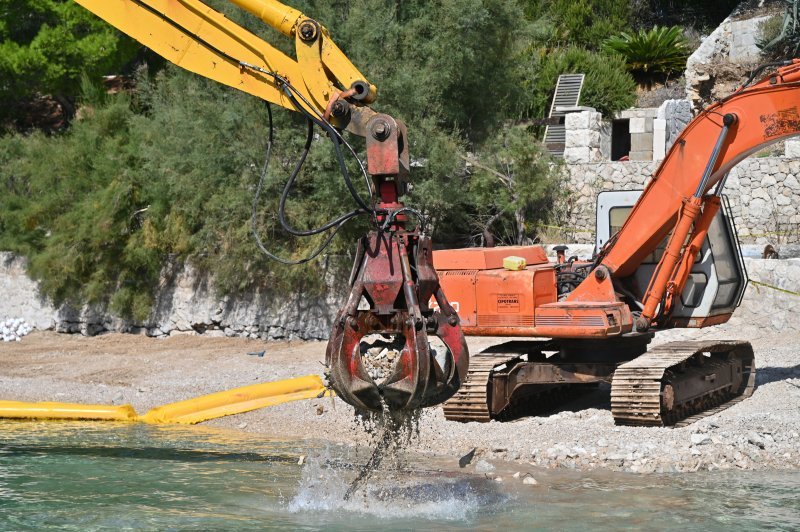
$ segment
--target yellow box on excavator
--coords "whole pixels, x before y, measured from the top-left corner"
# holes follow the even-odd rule
[[[522,270],[526,268],[527,264],[525,258],[517,256],[508,256],[503,259],[503,268],[507,270],[516,271]]]

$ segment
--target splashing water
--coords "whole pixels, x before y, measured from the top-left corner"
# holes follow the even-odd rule
[[[463,520],[471,518],[478,507],[489,502],[495,502],[506,498],[482,477],[470,477],[434,470],[413,469],[408,464],[404,450],[418,434],[420,411],[398,413],[388,411],[357,414],[356,422],[370,439],[371,454],[363,465],[354,465],[360,461],[356,452],[342,459],[334,460],[329,448],[308,460],[303,469],[297,494],[288,506],[290,512],[344,510],[386,518],[407,518],[412,517],[447,520]]]
[[[438,472],[418,470],[371,469],[368,478],[369,482],[359,483],[358,488],[353,490],[353,475],[360,468],[351,466],[347,462],[330,459],[335,451],[327,450],[309,460],[303,467],[297,493],[286,507],[289,512],[297,514],[308,512],[349,512],[386,519],[415,518],[451,521],[462,521],[472,519],[479,508],[496,503],[505,498],[492,484],[482,477],[452,476]]]

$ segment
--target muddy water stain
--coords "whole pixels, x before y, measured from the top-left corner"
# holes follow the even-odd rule
[[[69,530],[126,529],[195,529],[208,530],[297,529],[355,530],[390,529],[493,529],[506,528],[584,530],[588,525],[597,530],[639,529],[746,530],[768,527],[800,529],[800,474],[791,472],[734,472],[681,475],[632,475],[531,470],[540,484],[530,487],[511,475],[524,467],[499,463],[489,476],[458,468],[456,460],[404,454],[381,462],[348,501],[343,498],[373,448],[354,449],[322,442],[295,441],[203,427],[170,427],[66,423],[0,422],[0,530],[29,530],[56,527]],[[296,463],[300,455],[309,456],[302,467]]]

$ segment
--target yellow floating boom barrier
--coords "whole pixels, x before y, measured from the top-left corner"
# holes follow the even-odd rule
[[[0,418],[67,420],[138,421],[155,424],[168,423],[193,424],[216,418],[250,411],[287,402],[317,397],[323,394],[329,395],[319,375],[310,375],[291,379],[251,385],[206,395],[154,408],[139,417],[131,405],[112,406],[75,404],[76,403],[0,401]]]
[[[314,398],[326,391],[319,375],[310,375],[281,381],[251,385],[232,389],[158,407],[147,412],[140,420],[149,423],[169,423],[192,424],[216,418],[250,411],[291,401]]]
[[[87,420],[120,421],[133,421],[137,420],[137,414],[131,405],[112,406],[102,405],[88,405],[71,403],[43,402],[32,403],[15,401],[0,401],[0,418],[33,419]]]

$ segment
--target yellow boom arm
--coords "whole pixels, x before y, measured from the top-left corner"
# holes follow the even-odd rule
[[[185,69],[291,110],[297,110],[298,103],[315,114],[323,114],[331,101],[337,98],[341,90],[351,89],[352,99],[368,104],[376,98],[376,88],[371,85],[334,43],[325,27],[294,9],[272,0],[230,0],[285,35],[295,39],[296,60],[289,57],[263,40],[228,19],[199,0],[74,0],[79,4],[171,62]],[[285,80],[302,96],[293,102],[281,85],[280,77]]]

